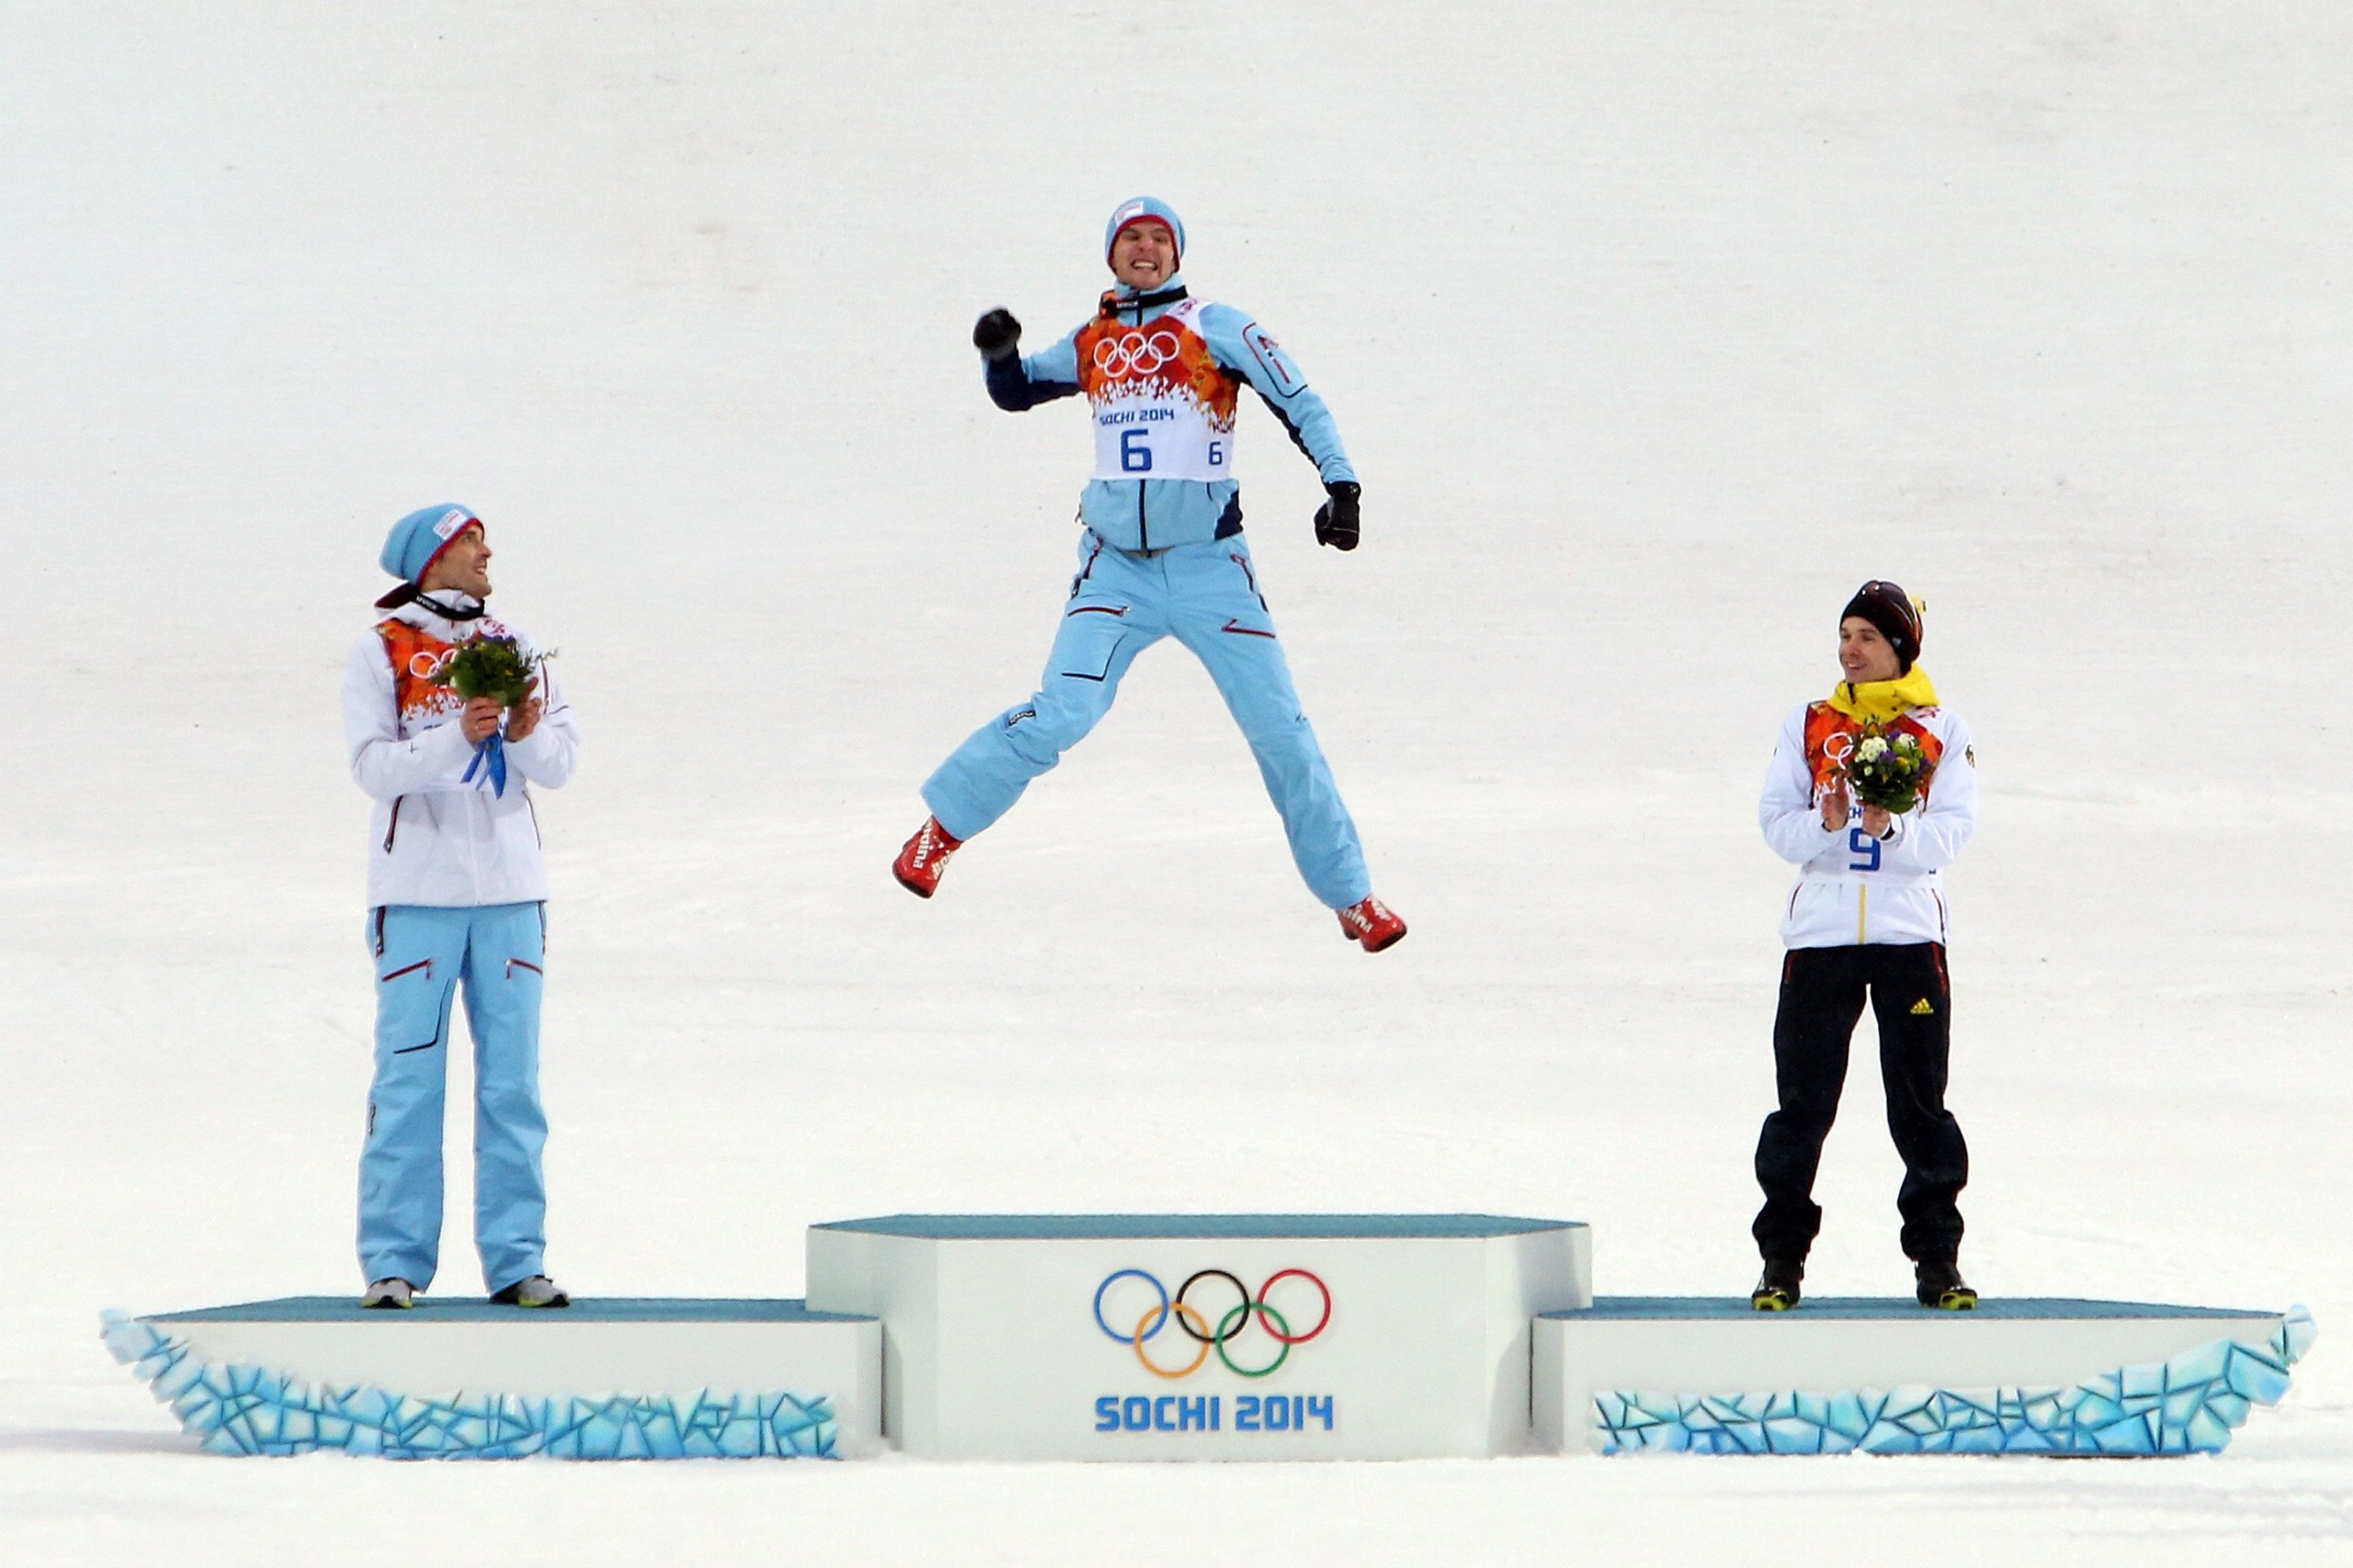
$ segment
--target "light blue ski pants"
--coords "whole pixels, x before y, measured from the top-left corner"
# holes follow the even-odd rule
[[[1268,792],[1281,816],[1297,868],[1315,896],[1332,909],[1346,908],[1370,895],[1369,880],[1356,831],[1301,706],[1246,544],[1240,535],[1143,553],[1112,549],[1089,530],[1081,536],[1080,569],[1037,694],[978,729],[924,784],[923,797],[947,833],[966,840],[988,827],[1103,717],[1136,654],[1173,635],[1204,663],[1252,750]]]
[[[462,982],[475,1063],[475,1232],[486,1288],[491,1293],[543,1270],[545,1194],[541,1159],[547,1128],[538,1092],[538,1047],[544,958],[543,906],[524,902],[462,908],[392,905],[370,910],[367,932],[376,973],[375,1066],[360,1170],[358,1253],[364,1280],[400,1277],[423,1289],[437,1273],[444,1196],[442,1135],[452,1004]]]

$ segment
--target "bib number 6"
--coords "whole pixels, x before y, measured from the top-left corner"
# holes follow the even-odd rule
[[[1153,467],[1152,452],[1148,444],[1148,432],[1142,428],[1131,428],[1122,432],[1120,443],[1120,458],[1123,471],[1134,473],[1148,472]]]

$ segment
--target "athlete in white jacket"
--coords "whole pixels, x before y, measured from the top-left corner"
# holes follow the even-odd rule
[[[436,1276],[443,1201],[441,1146],[449,1016],[462,980],[476,1062],[476,1237],[491,1300],[519,1306],[565,1306],[568,1299],[543,1274],[545,1192],[540,1159],[547,1131],[537,1089],[538,1027],[544,964],[545,877],[531,786],[561,787],[575,769],[580,740],[572,710],[543,664],[533,696],[512,710],[488,700],[465,700],[438,679],[456,648],[480,636],[530,639],[486,614],[491,552],[480,521],[462,506],[423,508],[395,525],[382,560],[402,584],[377,602],[391,614],[357,641],[347,662],[343,706],[353,776],[375,803],[371,828],[367,936],[377,975],[376,1063],[361,1168],[359,1250],[368,1307],[406,1307]]]
[[[1873,827],[1863,822],[1869,809],[1849,799],[1826,814],[1823,802],[1863,725],[1829,701],[1801,704],[1783,722],[1759,807],[1760,826],[1772,850],[1802,868],[1784,908],[1780,931],[1785,947],[1795,949],[1858,944],[1945,943],[1948,935],[1942,873],[1968,844],[1977,825],[1978,795],[1969,730],[1958,714],[1936,704],[1924,672],[1915,669],[1903,700],[1926,694],[1928,704],[1890,713],[1937,756],[1959,759],[1964,765],[1947,771],[1940,765],[1928,799],[1907,814],[1872,813]]]
[[[1775,852],[1802,868],[1780,922],[1786,954],[1773,1040],[1779,1107],[1765,1122],[1755,1158],[1766,1201],[1752,1228],[1766,1266],[1751,1303],[1760,1310],[1786,1310],[1799,1302],[1804,1259],[1820,1226],[1821,1212],[1810,1197],[1822,1145],[1837,1112],[1852,1035],[1867,997],[1875,1014],[1890,1130],[1907,1171],[1898,1195],[1903,1250],[1915,1262],[1915,1293],[1922,1304],[1965,1310],[1977,1301],[1957,1268],[1963,1225],[1956,1200],[1968,1177],[1967,1143],[1945,1103],[1951,1014],[1942,873],[1968,844],[1978,823],[1975,761],[1967,724],[1940,704],[1926,672],[1915,665],[1923,631],[1917,605],[1895,584],[1877,580],[1863,585],[1841,614],[1839,655],[1844,677],[1829,700],[1802,705],[1784,721],[1758,811],[1763,834]],[[1931,764],[1919,803],[1899,814],[1856,801],[1845,773],[1850,752],[1868,733],[1911,736]]]

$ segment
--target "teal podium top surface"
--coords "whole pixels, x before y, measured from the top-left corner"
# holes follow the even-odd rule
[[[496,1323],[732,1322],[802,1323],[869,1321],[860,1315],[808,1310],[804,1299],[577,1298],[565,1309],[529,1309],[492,1304],[480,1297],[438,1299],[420,1297],[415,1306],[406,1310],[364,1310],[355,1296],[291,1298],[152,1315],[142,1320],[152,1322],[344,1322],[375,1324]]]
[[[1300,1214],[1147,1215],[1136,1214],[1092,1214],[1088,1215],[901,1215],[827,1223],[811,1228],[932,1240],[1082,1240],[1261,1238],[1271,1239],[1368,1239],[1487,1238],[1583,1227],[1582,1222],[1466,1214],[1393,1215]]]
[[[1544,1313],[1545,1318],[1569,1321],[1883,1321],[1930,1322],[1979,1321],[2091,1321],[2127,1319],[2245,1319],[2279,1317],[2279,1312],[2191,1306],[2038,1297],[1983,1298],[1973,1311],[1952,1312],[1922,1306],[1911,1298],[1807,1298],[1788,1312],[1758,1312],[1746,1298],[1596,1297],[1590,1308]]]

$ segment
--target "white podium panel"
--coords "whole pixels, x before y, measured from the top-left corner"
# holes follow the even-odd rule
[[[2308,1317],[2274,1312],[2057,1299],[1989,1299],[1971,1312],[1941,1312],[1902,1300],[1809,1298],[1791,1312],[1760,1313],[1738,1299],[1600,1297],[1585,1310],[1540,1316],[1534,1328],[1535,1415],[1540,1441],[1549,1451],[1605,1452],[1662,1447],[1713,1452],[1929,1451],[2159,1453],[2219,1448],[2253,1401],[2270,1403],[2310,1336]]]
[[[807,1236],[810,1308],[883,1320],[884,1434],[911,1455],[1002,1459],[1365,1458],[1518,1454],[1530,1451],[1530,1326],[1535,1314],[1589,1303],[1589,1234],[1582,1224],[1482,1215],[903,1215],[814,1226]]]
[[[341,1297],[293,1299],[108,1321],[105,1338],[120,1359],[134,1363],[210,1452],[291,1453],[321,1448],[413,1457],[518,1457],[537,1452],[580,1458],[854,1456],[881,1449],[881,1325],[875,1320],[808,1310],[801,1300],[577,1299],[569,1309],[529,1310],[471,1300],[425,1300],[410,1310],[367,1310]]]

